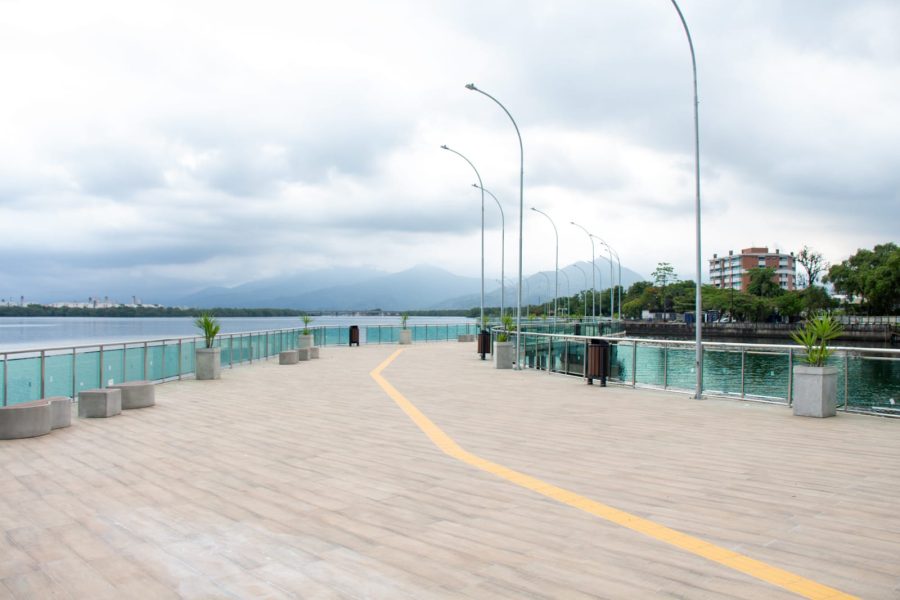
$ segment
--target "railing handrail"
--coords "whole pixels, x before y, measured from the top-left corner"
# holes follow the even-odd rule
[[[520,335],[527,336],[552,337],[557,338],[579,340],[601,339],[619,342],[633,342],[642,344],[692,346],[697,342],[693,340],[671,340],[651,338],[620,337],[612,335],[582,335],[536,332],[532,331],[523,331]],[[743,342],[716,342],[703,340],[703,346],[709,348],[721,347],[738,349],[761,348],[768,348],[782,350],[791,350],[795,351],[802,350],[802,346],[797,345]],[[900,349],[883,347],[829,346],[832,350],[844,352],[879,353],[896,354],[900,357]],[[518,333],[513,330],[512,335]]]

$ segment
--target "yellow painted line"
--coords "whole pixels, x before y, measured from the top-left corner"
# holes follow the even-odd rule
[[[704,558],[787,590],[809,599],[820,600],[850,600],[856,597],[784,570],[675,530],[647,519],[631,514],[482,458],[465,450],[436,425],[381,375],[382,371],[390,365],[404,349],[398,349],[369,374],[432,442],[446,454],[467,464],[539,494]]]

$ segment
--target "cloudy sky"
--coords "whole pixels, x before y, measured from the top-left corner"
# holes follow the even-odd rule
[[[501,100],[519,122],[525,149],[525,272],[553,268],[553,235],[548,220],[526,209],[534,205],[554,217],[560,232],[560,264],[591,258],[588,238],[568,222],[576,220],[617,249],[625,265],[647,276],[661,260],[671,262],[682,278],[694,278],[691,58],[678,17],[669,0],[489,1],[257,1],[252,2],[0,0],[0,257],[0,295],[51,300],[131,286],[145,297],[155,289],[230,285],[300,270],[365,265],[395,272],[424,262],[469,276],[479,274],[480,200],[469,165],[438,147],[446,143],[471,158],[507,213],[507,273],[514,273],[518,241],[518,144],[508,118],[490,100],[463,87],[471,81]],[[756,244],[795,251],[807,243],[835,263],[862,247],[898,239],[900,208],[900,4],[894,0],[681,0],[695,43],[699,69],[704,258]],[[499,277],[499,212],[490,197],[486,207],[488,277]]]

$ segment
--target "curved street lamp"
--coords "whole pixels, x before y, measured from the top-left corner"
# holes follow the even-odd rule
[[[566,318],[568,319],[570,315],[570,281],[567,275],[564,270],[562,271],[558,271],[558,274],[562,274],[566,280],[566,291],[567,295],[566,302]]]
[[[592,317],[596,319],[596,310],[595,295],[596,285],[594,277],[594,272],[596,271],[594,237],[587,229],[571,220],[571,224],[583,230],[587,235],[591,243],[592,251],[592,313]]]
[[[558,235],[558,231],[552,218],[546,213],[532,206],[531,210],[545,216],[550,222],[554,230],[556,243],[555,264],[555,280],[554,303],[554,321],[558,315],[558,280],[559,276],[558,257],[559,240]]]
[[[618,253],[607,243],[602,239],[596,236],[595,237],[606,248],[610,257],[611,282],[610,284],[612,287],[614,283],[613,276],[613,270],[612,257],[615,256],[618,267],[618,282],[617,287],[619,288],[618,292],[619,298],[618,312],[621,320],[621,290],[622,286],[621,279],[621,262]],[[611,286],[611,295],[610,299],[611,307],[611,319],[613,315],[612,303],[615,295],[615,291]]]
[[[521,331],[522,280],[523,260],[524,184],[524,150],[521,135],[518,126],[510,113],[502,103],[491,95],[476,87],[475,83],[468,83],[465,87],[471,91],[475,91],[487,97],[493,101],[504,111],[511,121],[515,129],[518,138],[520,149],[520,186],[519,241],[518,278],[517,301],[516,330]],[[521,336],[516,334],[516,363],[515,368],[520,370],[521,342]]]
[[[500,319],[502,320],[504,314],[505,286],[505,216],[502,206],[496,196],[488,190],[482,187],[478,184],[473,184],[473,187],[480,189],[492,197],[496,202],[501,214],[501,291],[500,314]]]
[[[696,338],[695,342],[696,350],[695,357],[696,387],[694,397],[699,400],[702,396],[702,320],[701,316],[702,306],[701,283],[702,270],[701,259],[701,211],[700,178],[699,127],[699,107],[697,77],[696,57],[691,35],[682,11],[675,0],[671,0],[674,7],[681,21],[688,42],[691,55],[693,78],[694,106],[695,186],[696,193],[695,206],[696,281],[695,286],[695,326]]]
[[[484,193],[482,187],[481,200],[481,291],[480,320],[479,325],[480,331],[484,332],[484,255]],[[482,182],[479,172],[472,162],[465,156],[461,153],[445,145],[441,145],[441,149],[449,151],[463,158],[473,169],[478,179],[480,186]],[[482,360],[485,360],[485,354],[483,351],[481,355]]]

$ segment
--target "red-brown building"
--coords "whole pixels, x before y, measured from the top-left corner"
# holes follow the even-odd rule
[[[794,290],[796,282],[796,265],[793,253],[783,255],[778,248],[771,254],[768,247],[752,247],[741,250],[741,254],[734,254],[732,250],[725,256],[719,257],[715,253],[710,261],[710,284],[719,288],[731,288],[745,292],[749,284],[749,269],[761,267],[768,267],[776,269],[774,279],[784,290]]]

